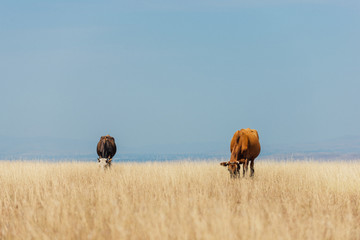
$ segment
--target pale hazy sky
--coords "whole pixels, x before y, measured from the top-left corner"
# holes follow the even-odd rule
[[[132,148],[156,145],[170,145],[213,142],[228,145],[234,132],[239,129],[248,127],[258,129],[263,144],[300,143],[310,141],[320,141],[350,135],[360,135],[360,5],[358,1],[296,1],[298,0],[241,1],[94,1],[0,1],[0,79],[1,83],[0,106],[1,110],[0,127],[0,137],[16,136],[20,138],[42,137],[98,140],[99,136],[109,134],[115,136],[119,146]]]

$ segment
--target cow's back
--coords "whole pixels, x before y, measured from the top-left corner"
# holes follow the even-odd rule
[[[99,157],[104,158],[112,158],[116,153],[116,146],[114,138],[108,135],[106,136],[102,136],[100,139],[100,140],[97,145],[97,153]]]
[[[244,130],[244,134],[246,134],[248,139],[248,148],[246,153],[245,154],[246,158],[249,159],[254,159],[260,154],[261,148],[259,140],[258,132],[254,129],[249,129],[241,129]]]
[[[242,161],[245,159],[254,159],[259,155],[261,150],[258,133],[255,129],[251,129],[247,128],[248,129],[243,129],[236,131],[231,141],[230,148],[231,152],[236,150],[237,159],[238,161]]]

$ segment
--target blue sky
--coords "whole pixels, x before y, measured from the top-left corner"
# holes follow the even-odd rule
[[[32,138],[51,138],[72,139],[96,142],[101,135],[112,134],[121,148],[134,150],[143,148],[161,153],[161,147],[212,143],[227,151],[232,135],[236,130],[248,127],[258,129],[263,146],[312,142],[360,135],[360,97],[358,93],[360,86],[360,4],[356,1],[257,1],[150,1],[95,1],[1,1],[0,6],[0,79],[1,83],[0,106],[2,111],[0,121],[0,136],[5,139],[10,136],[27,139]]]

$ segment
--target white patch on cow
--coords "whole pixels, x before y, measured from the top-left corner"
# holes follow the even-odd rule
[[[104,169],[105,169],[109,168],[111,163],[110,163],[109,159],[105,158],[98,158],[98,164],[99,168]]]

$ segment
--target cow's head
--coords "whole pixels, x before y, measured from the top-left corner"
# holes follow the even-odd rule
[[[231,161],[233,162],[228,161],[230,162],[222,162],[219,164],[225,167],[227,166],[228,168],[229,174],[230,172],[230,177],[233,178],[239,177],[240,165],[241,164],[237,161]]]
[[[106,158],[98,158],[98,164],[99,168],[104,169],[110,168],[112,159]]]

